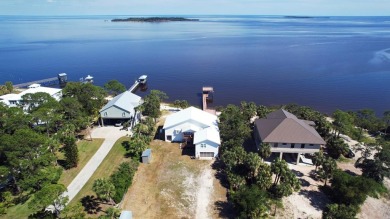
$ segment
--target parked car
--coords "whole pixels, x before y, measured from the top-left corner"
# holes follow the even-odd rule
[[[123,125],[120,123],[115,123],[115,127],[119,127]]]

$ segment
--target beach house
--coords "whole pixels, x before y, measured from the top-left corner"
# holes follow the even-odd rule
[[[164,133],[165,141],[172,142],[186,142],[186,144],[195,147],[195,158],[210,158],[217,157],[220,144],[220,138],[217,120],[217,116],[211,114],[194,107],[190,107],[175,113],[167,117],[163,127],[165,134]]]
[[[321,146],[325,145],[325,142],[315,129],[315,123],[312,121],[303,120],[299,119],[294,115],[282,109],[269,113],[265,118],[255,120],[254,135],[257,147],[259,148],[262,142],[271,144],[271,153],[279,153],[281,160],[284,153],[291,153],[297,156],[297,164],[299,163],[299,159],[302,154],[311,154],[319,151]]]
[[[56,100],[58,101],[61,99],[62,95],[62,89],[46,87],[43,87],[38,84],[34,84],[29,86],[29,89],[27,89],[18,94],[8,94],[0,96],[0,102],[1,102],[10,107],[14,107],[21,106],[22,104],[22,97],[27,94],[46,93],[48,94]],[[25,105],[25,109],[27,108]]]
[[[131,126],[133,126],[139,122],[141,115],[135,108],[142,104],[142,98],[134,94],[129,91],[126,91],[116,96],[105,105],[100,111],[100,118],[102,126],[107,125],[122,124],[125,122],[129,121]]]

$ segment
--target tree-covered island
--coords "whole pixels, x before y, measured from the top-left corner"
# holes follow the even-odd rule
[[[164,22],[181,21],[199,21],[199,19],[191,19],[180,17],[129,17],[131,18],[119,19],[113,19],[110,21],[115,22]]]

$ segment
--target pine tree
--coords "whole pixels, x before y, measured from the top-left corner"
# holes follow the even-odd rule
[[[77,167],[78,161],[79,160],[78,153],[78,149],[76,143],[76,139],[73,137],[66,137],[64,140],[64,144],[65,144],[64,148],[66,160],[66,167],[69,168]]]

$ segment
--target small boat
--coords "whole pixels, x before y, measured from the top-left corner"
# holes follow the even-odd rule
[[[144,84],[146,84],[147,80],[147,75],[142,75],[142,77],[141,75],[137,81],[139,82],[139,83],[143,85]]]
[[[84,82],[87,83],[93,83],[93,76],[89,75],[86,77],[85,76]]]

